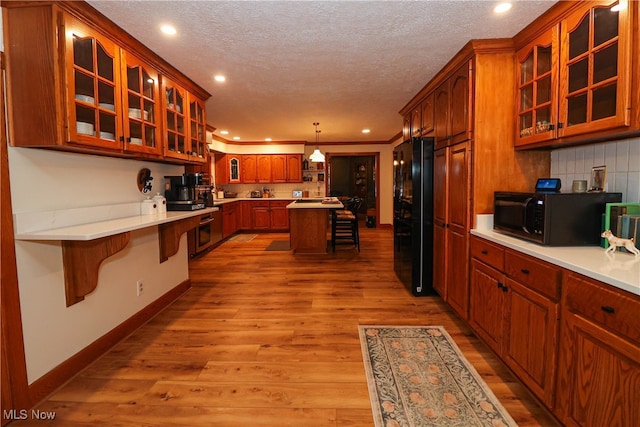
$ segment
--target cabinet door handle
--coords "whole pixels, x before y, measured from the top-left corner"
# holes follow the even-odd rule
[[[488,251],[487,250],[483,250],[480,252],[484,255],[487,255],[488,253]]]
[[[607,313],[612,314],[616,311],[615,310],[613,307],[609,306],[601,306],[602,311],[606,312]]]
[[[527,269],[521,269],[521,271],[523,274],[527,274],[527,275],[531,272]]]
[[[505,286],[500,282],[498,282],[497,285],[497,287],[501,289],[502,288]]]
[[[502,291],[505,292],[509,291],[508,290],[508,287],[504,285],[502,287]]]
[[[549,124],[549,128],[547,129],[551,130],[554,130],[555,127],[554,124]]]

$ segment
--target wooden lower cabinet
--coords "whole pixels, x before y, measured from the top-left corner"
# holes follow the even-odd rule
[[[240,230],[251,230],[252,226],[251,206],[252,202],[248,201],[241,201],[240,204],[241,213],[240,218]]]
[[[257,230],[267,230],[271,229],[271,223],[270,202],[266,201],[262,202],[252,202],[251,212],[252,218],[252,229]]]
[[[223,216],[223,239],[235,233],[239,230],[240,226],[240,203],[236,202],[225,204],[222,206]]]
[[[469,324],[478,336],[493,350],[530,390],[566,426],[595,427],[608,426],[637,427],[640,419],[640,297],[624,291],[475,236],[470,237],[470,291]]]
[[[556,411],[561,421],[568,426],[594,427],[607,426],[636,427],[640,421],[640,350],[639,327],[640,297],[603,285],[596,281],[570,272],[563,283],[563,301],[560,356],[558,370],[558,395],[556,401]]]
[[[501,291],[505,280],[503,273],[481,262],[476,259],[472,259],[470,278],[471,283],[470,290],[471,297],[469,322],[474,330],[485,342],[490,347],[499,355],[502,351],[502,347],[504,323],[505,293]]]
[[[471,242],[470,301],[469,322],[474,331],[496,352],[530,390],[550,408],[553,408],[555,395],[555,372],[558,342],[559,312],[559,268],[554,268],[552,273],[534,268],[539,261],[520,254],[516,254],[478,238],[472,235]],[[521,269],[527,271],[527,279],[521,279],[515,272],[512,277],[508,272],[515,256],[521,263]],[[556,293],[551,297],[540,292],[540,288],[547,292],[546,286],[537,286],[537,282],[549,283],[549,275],[555,281]]]
[[[506,297],[502,356],[506,363],[547,407],[552,408],[554,403],[556,358],[558,352],[559,302],[551,300],[532,290],[526,286],[511,279],[507,278],[502,289],[505,293]]]
[[[245,200],[223,204],[221,208],[223,212],[223,237],[227,237],[235,233],[240,230],[247,231],[289,231],[289,214],[286,206],[291,203],[291,200],[286,200],[270,201],[263,199]]]
[[[288,230],[290,225],[289,224],[289,213],[286,207],[291,201],[270,201],[271,217],[271,228],[274,230]]]

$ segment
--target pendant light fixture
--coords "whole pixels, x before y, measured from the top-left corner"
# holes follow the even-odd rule
[[[324,162],[325,160],[325,155],[320,152],[319,145],[319,133],[321,132],[318,128],[319,123],[314,121],[313,125],[315,126],[316,142],[316,147],[312,154],[310,156],[310,160],[313,162]]]

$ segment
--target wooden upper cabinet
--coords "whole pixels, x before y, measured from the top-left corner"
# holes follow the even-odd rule
[[[275,183],[290,182],[302,182],[302,156],[299,154],[278,154],[274,155],[271,155],[271,182]]]
[[[426,98],[421,101],[418,105],[414,107],[411,113],[410,123],[411,137],[420,137],[431,133],[434,129],[434,94],[430,93]]]
[[[633,72],[630,46],[633,32],[631,16],[637,13],[637,2],[617,1],[576,2],[574,8],[567,16],[544,33],[518,50],[519,74],[516,117],[518,122],[516,137],[516,146],[560,144],[594,136],[600,136],[627,130],[632,126],[638,128],[639,123],[632,123],[631,109],[632,105],[631,81]]]
[[[241,159],[242,163],[242,177],[241,182],[246,183],[251,183],[258,182],[258,174],[257,155],[242,155]]]
[[[450,145],[465,141],[471,138],[470,132],[472,131],[472,104],[470,84],[472,83],[471,75],[472,71],[472,59],[465,63],[457,70],[453,74],[449,79],[450,85],[449,91],[450,93],[450,113],[449,117],[450,123]]]
[[[109,156],[161,160],[164,155],[182,164],[190,144],[185,138],[188,133],[186,94],[186,86],[203,100],[210,95],[126,33],[113,25],[103,23],[104,17],[85,2],[40,2],[2,2],[5,21],[8,108],[12,145],[23,147],[47,147]],[[172,104],[182,102],[181,111],[164,101],[165,91],[175,88]],[[199,124],[204,124],[204,103],[202,100],[200,119]],[[197,153],[205,153],[203,146],[198,145]],[[198,156],[198,161],[203,163],[207,161]],[[171,146],[164,146],[165,139]],[[172,77],[165,79],[164,73]]]
[[[260,183],[272,183],[272,156],[268,154],[262,154],[257,156],[257,181]]]
[[[65,80],[67,106],[67,142],[107,149],[122,150],[124,137],[123,122],[124,110],[121,101],[122,95],[120,60],[120,48],[113,42],[92,29],[69,16],[64,15],[65,39]]]
[[[237,155],[227,155],[226,171],[227,175],[227,183],[239,183],[243,181],[244,170],[243,168],[242,157]]]
[[[215,184],[219,185],[224,184],[228,184],[229,182],[228,164],[227,155],[219,152],[212,153],[214,168]]]
[[[472,118],[471,111],[472,107],[471,87],[472,59],[465,62],[456,70],[436,89],[434,96],[434,112],[435,148],[437,149],[470,139],[472,128]]]
[[[205,163],[208,159],[208,145],[206,139],[206,127],[205,102],[193,94],[188,93],[189,111],[189,116],[188,120],[189,124],[188,132],[189,144],[189,161],[197,163]]]
[[[559,136],[568,136],[628,125],[630,62],[629,50],[630,34],[630,23],[628,17],[628,6],[614,11],[614,7],[619,3],[608,1],[599,6],[578,10],[561,23],[561,39],[562,45],[560,65],[560,74],[563,84],[560,85],[560,122],[563,126],[559,130]]]
[[[165,131],[164,135],[165,157],[188,161],[189,157],[189,143],[187,137],[187,130],[186,126],[187,118],[186,112],[187,106],[187,93],[185,89],[176,83],[163,76],[162,81],[162,91],[164,98],[163,109],[164,129]]]
[[[517,54],[519,77],[517,103],[518,112],[517,117],[517,126],[516,145],[528,144],[550,139],[556,136],[558,117],[558,69],[557,65],[558,49],[559,25],[557,25],[525,47],[519,50]]]
[[[402,129],[403,141],[408,141],[411,137],[411,113],[408,113],[407,115],[403,117],[403,125]]]
[[[450,125],[450,121],[449,82],[445,80],[436,90],[434,96],[434,120],[435,142],[435,149],[439,149],[449,145]]]
[[[158,156],[163,155],[160,131],[162,105],[160,101],[159,90],[160,85],[158,73],[149,65],[134,55],[122,52],[122,61],[123,90],[127,93],[123,95],[124,127],[124,136],[125,150],[153,154]],[[112,108],[109,104],[99,103],[100,116],[109,119],[108,111]]]
[[[277,183],[287,182],[287,154],[277,154],[272,156],[271,163],[271,168],[272,182]]]
[[[434,100],[435,96],[434,93],[430,93],[421,103],[421,113],[422,127],[421,135],[424,136],[431,134],[433,132],[435,124],[434,119],[434,110],[435,112]]]
[[[287,154],[287,182],[302,182],[302,155],[298,154]]]
[[[422,134],[422,112],[421,105],[417,105],[411,112],[410,126],[411,132],[411,138],[420,137]]]

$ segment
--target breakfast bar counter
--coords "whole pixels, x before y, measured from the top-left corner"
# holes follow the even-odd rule
[[[336,198],[323,198],[321,199],[299,199],[286,206],[289,211],[290,223],[290,247],[294,254],[327,254],[327,244],[328,216],[330,209],[341,209],[345,206]]]

